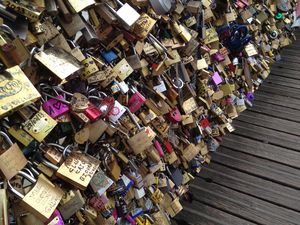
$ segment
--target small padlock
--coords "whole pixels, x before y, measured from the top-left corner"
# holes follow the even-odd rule
[[[133,87],[130,89],[133,93],[133,95],[129,98],[128,103],[128,107],[131,112],[134,113],[141,108],[141,107],[144,103],[145,101],[145,97]]]

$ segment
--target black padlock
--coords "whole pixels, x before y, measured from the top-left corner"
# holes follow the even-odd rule
[[[126,203],[123,198],[115,196],[115,205],[117,212],[118,217],[121,218],[127,215],[128,211]]]

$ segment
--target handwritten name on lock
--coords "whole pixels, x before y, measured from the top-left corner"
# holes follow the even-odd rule
[[[39,178],[38,181],[32,189],[28,192],[23,199],[24,202],[28,204],[31,208],[36,209],[44,216],[47,218],[49,218],[59,203],[63,195],[63,191],[60,189],[51,184],[47,181],[42,178]]]
[[[72,152],[67,158],[61,166],[57,172],[59,176],[60,175],[66,178],[66,179],[70,179],[74,182],[76,182],[79,186],[81,188],[87,187],[92,178],[99,166],[100,162],[100,161],[96,159],[89,155],[84,154],[80,152]]]

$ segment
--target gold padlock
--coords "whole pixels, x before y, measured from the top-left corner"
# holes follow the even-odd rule
[[[85,190],[90,182],[93,176],[98,168],[100,164],[100,161],[93,157],[87,154],[80,152],[73,151],[70,154],[59,168],[56,173],[57,176],[66,181],[70,183],[76,187],[82,190]]]
[[[34,185],[32,188],[25,196],[17,191],[16,189],[12,187],[9,181],[8,182],[9,189],[19,198],[20,198],[25,209],[26,209],[35,215],[39,220],[46,221],[50,217],[58,205],[63,195],[62,190],[54,186],[51,182],[41,178],[37,180],[26,173],[22,171],[19,171],[19,175],[25,178]]]

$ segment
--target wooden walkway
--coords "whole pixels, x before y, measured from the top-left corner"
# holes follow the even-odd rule
[[[282,61],[273,65],[271,74],[257,92],[254,107],[249,109],[233,122],[236,130],[233,134],[228,135],[216,154],[212,154],[212,163],[203,169],[198,178],[193,182],[191,189],[195,200],[191,203],[184,203],[185,208],[176,218],[173,224],[186,225],[281,225],[300,224],[300,31],[296,35],[298,39],[293,45],[282,52]]]

